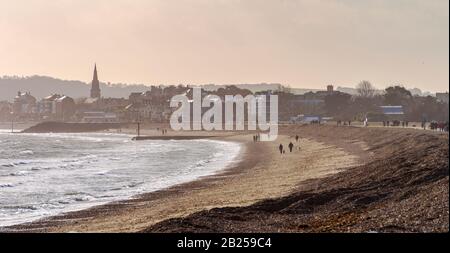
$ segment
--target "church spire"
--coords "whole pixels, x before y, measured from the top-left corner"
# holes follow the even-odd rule
[[[95,63],[94,69],[94,73],[93,80],[97,80],[98,82],[98,78],[96,65]]]
[[[101,97],[101,93],[100,88],[98,77],[96,63],[94,67],[94,72],[93,77],[91,91],[91,98],[99,98]]]

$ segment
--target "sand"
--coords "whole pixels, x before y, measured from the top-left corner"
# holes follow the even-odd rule
[[[228,208],[217,208],[207,211],[198,212],[187,217],[167,220],[145,229],[144,232],[225,232],[229,233],[242,232],[366,232],[438,232],[449,233],[449,154],[448,133],[396,128],[370,128],[348,127],[312,126],[297,127],[292,126],[280,130],[289,133],[300,131],[302,136],[311,136],[318,141],[322,140],[339,146],[350,152],[359,153],[363,163],[326,177],[302,181],[297,190],[285,197],[267,199],[248,206]]]

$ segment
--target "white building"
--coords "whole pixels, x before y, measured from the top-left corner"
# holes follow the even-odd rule
[[[84,117],[83,115],[82,122],[85,123],[118,123],[119,121],[117,116],[115,113],[99,112],[84,112]]]

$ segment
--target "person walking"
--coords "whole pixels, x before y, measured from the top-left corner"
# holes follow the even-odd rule
[[[291,152],[292,152],[294,145],[291,141],[288,146],[290,151]]]
[[[280,143],[279,148],[280,154],[283,154],[283,145],[281,144]]]
[[[297,134],[295,138],[296,142],[298,142],[299,138],[299,136]]]

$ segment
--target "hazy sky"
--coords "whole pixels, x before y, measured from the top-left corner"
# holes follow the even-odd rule
[[[278,82],[296,87],[323,88],[328,84],[339,86],[354,86],[361,80],[368,79],[380,89],[392,84],[402,84],[410,88],[416,87],[432,91],[449,90],[449,0],[235,0],[0,0],[0,75],[46,75],[66,79],[91,81],[94,61],[98,63],[100,81],[111,82],[158,84],[184,84]]]

